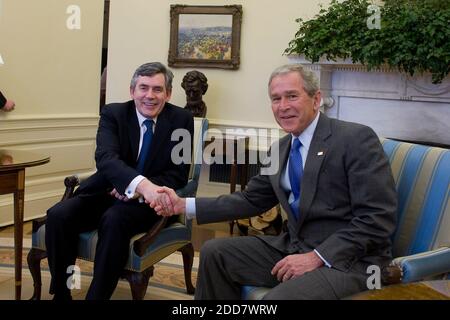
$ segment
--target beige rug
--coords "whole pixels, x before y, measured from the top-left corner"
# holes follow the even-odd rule
[[[186,294],[182,259],[182,255],[177,252],[164,259],[155,265],[154,275],[150,280],[146,295],[144,300],[192,300],[193,296]],[[14,260],[13,239],[9,238],[0,238],[0,300],[13,300],[15,295],[14,280]],[[33,290],[33,283],[26,260],[31,244],[31,239],[24,239],[22,279],[22,299],[28,299],[32,296]],[[71,294],[75,300],[83,300],[90,283],[93,264],[82,260],[77,260],[77,264],[80,268],[81,272],[81,281],[80,289],[74,289]],[[48,292],[50,280],[50,275],[48,270],[47,261],[44,259],[41,264],[42,274],[42,300],[50,300],[52,297]],[[131,300],[131,291],[127,280],[120,280],[116,290],[113,295],[112,300]],[[198,257],[195,257],[192,275],[193,284],[195,285],[197,275]]]

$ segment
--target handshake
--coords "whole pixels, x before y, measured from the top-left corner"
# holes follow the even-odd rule
[[[154,209],[157,214],[163,216],[170,216],[178,214],[184,214],[186,210],[186,206],[185,199],[179,197],[173,189],[166,187],[161,187],[151,183],[148,179],[143,179],[136,187],[136,196],[142,196],[147,204]],[[126,202],[130,200],[127,196],[121,194],[114,188],[110,193],[111,195],[120,200]]]

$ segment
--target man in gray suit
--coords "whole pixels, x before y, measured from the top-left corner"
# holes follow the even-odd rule
[[[160,215],[186,213],[188,218],[196,217],[199,224],[230,220],[258,215],[279,203],[287,213],[287,228],[278,236],[239,237],[211,240],[205,243],[201,250],[196,294],[195,299],[239,299],[241,286],[246,285],[272,287],[264,299],[338,299],[367,289],[368,266],[375,265],[382,267],[391,260],[391,236],[395,228],[397,204],[396,190],[389,164],[378,138],[372,129],[362,125],[329,118],[319,112],[321,96],[314,74],[295,64],[280,67],[273,72],[269,81],[269,94],[274,116],[279,125],[289,134],[279,140],[279,170],[274,174],[268,175],[260,174],[252,178],[244,191],[212,198],[181,199],[171,189],[161,188],[159,200],[150,203]]]

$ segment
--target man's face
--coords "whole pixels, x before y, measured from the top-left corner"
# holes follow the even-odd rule
[[[130,94],[140,114],[148,118],[153,118],[160,114],[163,109],[165,104],[171,98],[171,91],[168,91],[165,86],[165,78],[163,74],[160,73],[153,76],[139,76],[137,80],[135,88],[130,88]]]
[[[273,78],[269,86],[269,94],[271,101],[272,111],[277,122],[286,132],[291,133],[297,136],[301,134],[315,118],[320,106],[321,95],[319,90],[313,97],[309,96],[303,88],[303,80],[297,72],[292,72],[279,75]]]

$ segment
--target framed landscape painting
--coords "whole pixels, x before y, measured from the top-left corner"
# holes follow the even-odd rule
[[[238,69],[240,61],[240,32],[242,16],[242,6],[238,5],[220,6],[201,6],[171,5],[171,20],[170,43],[168,63],[170,67],[197,67],[233,69]]]

